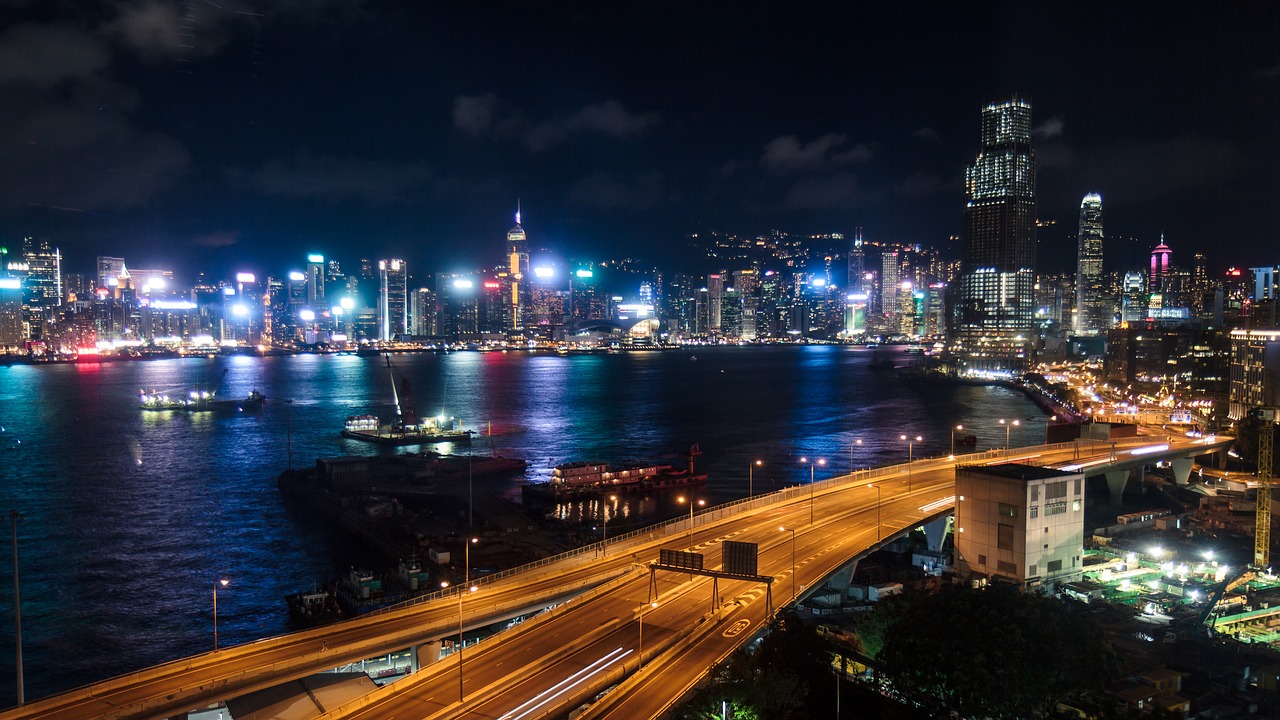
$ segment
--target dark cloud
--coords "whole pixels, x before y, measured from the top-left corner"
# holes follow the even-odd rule
[[[137,104],[136,93],[106,81],[73,84],[61,93],[7,88],[0,92],[0,147],[6,147],[6,173],[0,173],[0,204],[10,208],[35,203],[91,209],[121,209],[144,205],[185,174],[191,158],[180,142],[166,135],[139,130],[128,117]]]
[[[871,197],[862,192],[856,177],[847,173],[838,173],[827,177],[812,177],[800,179],[790,187],[783,202],[785,208],[795,210],[825,210],[839,208],[847,208],[867,201]]]
[[[1233,178],[1241,168],[1242,160],[1240,153],[1232,143],[1217,138],[1195,137],[1179,137],[1170,139],[1117,145],[1103,148],[1096,153],[1096,160],[1087,166],[1092,183],[1104,182],[1135,202],[1142,202],[1166,198],[1190,189],[1211,189]]]
[[[922,127],[913,132],[912,136],[917,139],[928,143],[939,144],[942,142],[939,133],[931,127]]]
[[[648,210],[662,203],[665,195],[663,174],[658,170],[630,174],[626,176],[601,172],[581,179],[574,183],[569,194],[570,203],[602,209],[623,210]]]
[[[858,144],[844,149],[847,138],[844,134],[831,133],[820,137],[808,143],[801,143],[795,135],[779,136],[765,145],[760,162],[761,167],[770,172],[779,175],[804,172],[816,172],[869,160],[874,154],[872,147],[865,144]]]
[[[218,231],[197,237],[192,240],[193,244],[203,247],[216,248],[229,247],[239,244],[242,234],[238,231]]]
[[[289,160],[275,159],[249,174],[245,180],[248,186],[258,192],[270,196],[323,199],[331,201],[357,199],[376,205],[409,202],[426,189],[432,174],[427,165],[416,163],[396,165],[356,158],[340,158],[302,153]]]
[[[1032,136],[1035,141],[1042,142],[1062,136],[1064,132],[1065,125],[1063,120],[1059,117],[1051,117],[1039,125],[1032,128]]]
[[[893,187],[894,192],[901,196],[911,198],[922,198],[934,196],[942,187],[942,181],[938,175],[931,173],[916,173],[897,183]]]
[[[0,35],[0,86],[15,84],[31,85],[41,88],[49,88],[69,80],[83,80],[94,77],[106,67],[110,59],[110,54],[106,46],[98,39],[78,29],[51,25],[25,24],[11,28]]]
[[[578,134],[592,134],[621,139],[637,137],[660,123],[660,116],[657,112],[633,113],[627,110],[617,100],[610,100],[603,103],[587,106],[570,115],[541,122],[526,133],[523,138],[524,145],[535,152],[546,150]]]
[[[474,96],[459,96],[454,99],[452,114],[454,127],[473,136],[479,136],[488,132],[493,125],[495,108],[498,100],[493,93]]]
[[[1079,163],[1079,157],[1073,149],[1064,143],[1060,142],[1052,142],[1035,146],[1036,162],[1041,170],[1050,170],[1062,168],[1075,168]]]

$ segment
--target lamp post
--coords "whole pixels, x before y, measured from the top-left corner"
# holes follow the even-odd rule
[[[459,688],[459,701],[461,702],[466,698],[463,683],[463,650],[464,646],[463,635],[463,600],[467,592],[475,592],[478,588],[469,583],[469,553],[471,545],[478,543],[478,538],[472,536],[465,545],[464,556],[464,587],[459,589],[459,629],[458,652]]]
[[[866,487],[874,487],[877,492],[877,541],[881,541],[882,537],[881,512],[882,503],[881,494],[881,487],[878,483],[874,485],[870,484]]]
[[[908,442],[909,457],[908,466],[908,489],[910,493],[912,489],[912,474],[913,452],[913,443],[922,441],[922,436],[917,435],[913,437],[904,434],[900,436],[900,440]]]
[[[811,460],[806,457],[802,457],[799,461],[803,464],[808,464],[811,470],[810,491],[810,525],[814,524],[814,487],[815,477],[814,472],[815,468],[815,464],[825,466],[827,461],[823,458],[819,458]]]
[[[16,510],[11,510],[10,517],[12,524],[13,563],[14,591],[15,645],[16,678],[17,686],[17,704],[20,706],[24,704],[24,681],[21,622],[21,609],[19,571],[19,563],[17,529],[18,522],[23,518],[23,513]]]
[[[606,505],[602,510],[602,520],[603,530],[602,549],[601,547],[602,555],[607,555],[607,523],[610,506]],[[611,504],[617,500],[617,495],[611,495],[607,497]]]
[[[791,533],[791,574],[792,598],[793,602],[797,601],[795,578],[796,570],[795,547],[795,530],[781,525],[778,530]]]
[[[1009,451],[1010,439],[1010,432],[1012,427],[1020,425],[1020,420],[1013,420],[1009,422],[1002,418],[998,422],[1006,427],[1006,440],[1005,451]]]
[[[762,466],[762,461],[758,459],[752,462],[749,466],[749,498],[753,497],[753,470],[755,466]]]
[[[688,534],[690,550],[692,551],[694,547],[692,537],[692,531],[694,519],[694,510],[695,504],[698,506],[705,506],[706,501],[700,499],[695,502],[692,497],[687,498],[680,496],[676,499],[680,503],[689,503],[689,525]]]
[[[863,442],[861,438],[856,438],[852,444],[851,442],[850,451],[850,460],[849,471],[851,475],[854,471],[854,451],[856,446],[860,446]]]
[[[214,648],[215,652],[219,648],[218,631],[217,596],[219,586],[225,589],[229,585],[229,580],[225,579],[219,579],[213,583],[213,624]]]
[[[643,668],[643,620],[646,606],[641,604],[639,612],[639,629],[638,652],[638,664],[637,673]],[[652,601],[646,605],[651,609],[655,609],[658,605],[657,601]]]
[[[959,430],[963,430],[963,424],[958,424],[952,427],[951,434],[951,448],[950,455],[953,456],[955,455],[955,433]]]
[[[1046,423],[1045,430],[1045,437],[1044,444],[1047,445],[1049,444],[1049,437],[1051,424],[1057,422],[1059,416],[1053,414]]]

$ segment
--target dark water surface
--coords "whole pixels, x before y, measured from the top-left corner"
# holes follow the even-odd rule
[[[312,465],[318,456],[396,452],[337,437],[348,414],[388,411],[392,396],[384,359],[352,356],[300,356],[271,358],[245,357],[0,368],[0,511],[20,509],[19,540],[27,700],[212,648],[212,585],[220,577],[232,583],[218,594],[219,642],[237,644],[287,631],[284,596],[332,576],[364,555],[307,513],[282,502],[273,478],[286,466],[289,445],[295,466]],[[907,459],[900,433],[922,436],[914,456],[947,454],[954,423],[979,437],[978,448],[1004,445],[1003,417],[1022,421],[1012,432],[1012,445],[1039,442],[1045,419],[1022,394],[999,388],[916,384],[868,367],[871,353],[860,349],[813,346],[732,348],[608,355],[561,356],[498,352],[406,355],[393,358],[398,372],[411,379],[418,412],[456,414],[465,426],[491,432],[495,452],[528,460],[528,479],[545,479],[553,465],[574,460],[661,460],[682,466],[684,450],[696,440],[703,451],[699,468],[711,474],[706,491],[710,505],[747,495],[748,466],[758,458],[753,484],[757,493],[810,478],[799,457],[826,458],[816,477]],[[228,370],[220,397],[243,397],[256,387],[269,398],[261,413],[235,416],[142,412],[137,405],[139,388],[185,389],[214,382]],[[14,703],[11,546],[6,538],[0,564],[0,650],[0,707]],[[668,500],[630,498],[611,510],[610,532],[680,511]],[[518,500],[518,478],[490,482],[489,489]],[[599,512],[597,502],[557,509],[566,518]],[[491,442],[480,438],[474,452],[488,454]]]

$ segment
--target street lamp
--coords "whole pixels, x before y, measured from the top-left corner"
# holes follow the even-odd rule
[[[911,491],[912,487],[912,474],[913,452],[913,443],[922,441],[922,437],[918,435],[911,437],[904,434],[900,436],[900,440],[908,442],[909,457],[908,468],[908,490]]]
[[[643,668],[643,620],[645,612],[645,605],[641,605],[639,611],[639,629],[638,652],[638,664],[637,673]],[[650,609],[655,609],[659,605],[655,600],[646,604]]]
[[[867,488],[874,487],[877,492],[877,541],[881,541],[882,537],[881,512],[882,503],[881,496],[881,486],[878,484],[868,484]]]
[[[796,570],[795,547],[795,530],[784,526],[780,526],[778,531],[791,532],[791,549],[792,563],[791,574],[792,596],[793,602],[797,601],[795,578]]]
[[[814,460],[810,460],[806,457],[802,457],[799,461],[803,464],[808,464],[811,470],[810,491],[810,512],[811,516],[810,521],[810,525],[814,524],[814,487],[815,475],[814,477],[815,464],[825,466],[827,461],[823,458],[819,458]]]
[[[688,533],[690,550],[693,550],[692,530],[694,519],[694,510],[695,504],[700,507],[705,505],[707,501],[700,499],[695,502],[692,498],[686,498],[683,496],[678,496],[677,501],[682,504],[687,502],[689,505],[689,526]]]
[[[749,466],[749,498],[753,497],[753,470],[755,466],[762,466],[762,461],[758,459],[752,462]]]
[[[603,537],[601,550],[603,555],[607,555],[607,524],[610,506],[606,505],[602,510]],[[611,495],[607,497],[611,503],[617,501],[617,495]]]
[[[950,455],[953,456],[955,455],[955,433],[959,430],[963,430],[963,424],[958,424],[952,427],[951,434],[951,448]]]
[[[216,651],[219,645],[218,638],[217,595],[219,586],[225,589],[229,585],[229,580],[225,579],[219,579],[213,583],[213,622],[214,650]]]
[[[861,446],[863,442],[861,438],[857,438],[851,445],[850,450],[850,465],[849,470],[851,475],[854,471],[854,451],[856,446]]]
[[[1005,451],[1008,451],[1010,443],[1010,432],[1012,427],[1020,425],[1020,420],[1013,420],[1009,423],[1003,418],[999,420],[999,424],[1006,426],[1006,440]]]

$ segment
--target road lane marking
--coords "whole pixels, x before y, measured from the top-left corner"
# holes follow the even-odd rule
[[[548,689],[500,717],[499,720],[521,720],[601,671],[614,661],[623,659],[634,651],[619,647]]]
[[[750,621],[745,619],[741,619],[722,632],[723,637],[730,638],[734,637],[750,626]]]

